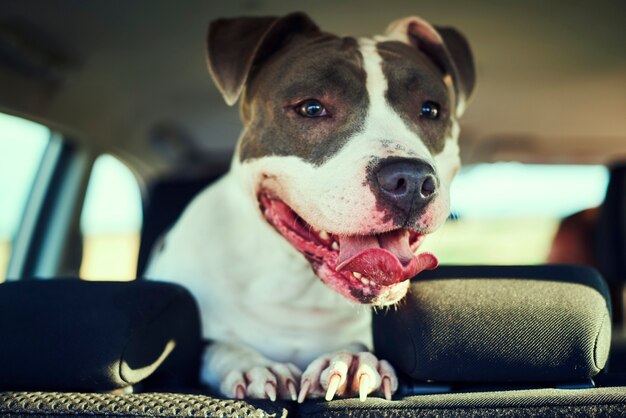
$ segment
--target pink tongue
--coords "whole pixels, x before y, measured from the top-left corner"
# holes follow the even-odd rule
[[[383,234],[367,236],[339,236],[339,243],[340,251],[336,271],[346,270],[359,273],[379,285],[388,286],[411,278],[424,270],[431,270],[437,267],[439,261],[432,253],[422,253],[415,256],[410,248],[408,231],[399,230]]]

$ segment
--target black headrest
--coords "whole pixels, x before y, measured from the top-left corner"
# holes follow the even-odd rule
[[[73,279],[33,280],[0,284],[0,390],[65,390],[98,391],[127,387],[143,381],[148,386],[190,386],[197,384],[201,343],[199,316],[196,303],[187,290],[177,285],[146,281],[125,283],[115,282],[86,282]]]
[[[408,295],[398,306],[378,313],[374,317],[374,341],[376,354],[387,359],[401,371],[415,379],[426,381],[453,382],[568,382],[585,380],[599,373],[607,361],[611,332],[610,307],[607,287],[597,272],[590,267],[555,266],[467,266],[441,267],[431,272],[425,272],[412,281]]]

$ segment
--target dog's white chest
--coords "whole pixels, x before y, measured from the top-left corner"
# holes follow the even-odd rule
[[[263,286],[271,280],[259,277],[242,294],[229,297],[221,303],[213,305],[218,309],[209,308],[203,317],[206,322],[204,328],[208,337],[223,341],[238,341],[252,347],[269,358],[282,362],[292,362],[304,368],[315,358],[325,352],[342,349],[358,341],[371,347],[370,320],[369,308],[350,305],[344,300],[338,300],[317,278],[293,277],[287,280],[298,280],[293,286],[279,283],[273,286]]]
[[[202,193],[189,207],[166,238],[164,250],[156,256],[147,272],[148,277],[179,282],[188,288],[196,298],[201,310],[204,337],[210,340],[238,342],[250,346],[273,360],[291,362],[303,366],[322,353],[342,348],[356,342],[371,347],[370,314],[369,307],[353,304],[327,287],[315,276],[308,262],[266,224],[259,220],[250,203],[242,201],[243,197],[228,175],[214,186]]]

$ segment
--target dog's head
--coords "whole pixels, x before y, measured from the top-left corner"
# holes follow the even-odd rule
[[[457,122],[474,87],[475,75],[471,53],[464,37],[452,28],[435,28],[420,18],[410,17],[392,23],[384,35],[367,38],[342,37],[322,32],[306,15],[295,13],[282,17],[221,19],[213,22],[209,28],[207,53],[210,72],[228,104],[232,105],[241,97],[241,115],[244,125],[235,156],[233,169],[257,203],[263,217],[310,262],[317,275],[330,287],[347,298],[362,303],[384,305],[396,302],[406,294],[409,279],[421,271],[435,268],[438,260],[430,253],[415,254],[425,235],[439,227],[449,215],[449,185],[460,165]]]

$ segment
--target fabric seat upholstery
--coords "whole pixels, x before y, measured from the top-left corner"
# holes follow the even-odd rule
[[[158,282],[87,282],[73,279],[11,281],[0,286],[0,335],[4,336],[0,348],[0,390],[57,390],[108,391],[140,384],[146,387],[190,387],[197,385],[201,346],[199,314],[195,301],[187,290],[177,285]]]

